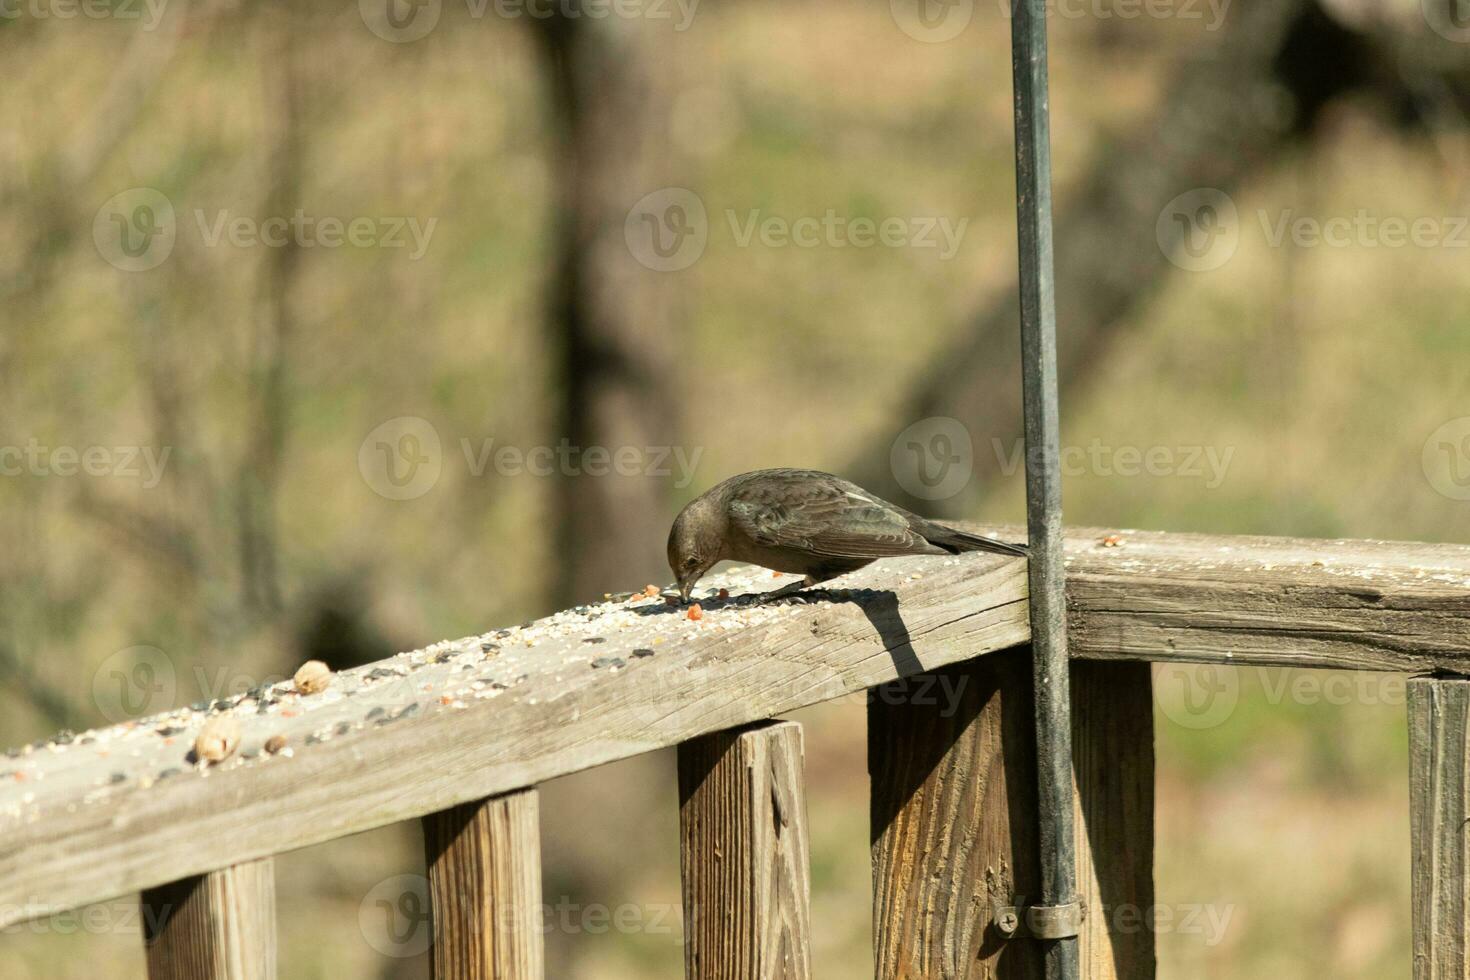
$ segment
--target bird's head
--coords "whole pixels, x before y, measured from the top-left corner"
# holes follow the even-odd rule
[[[694,584],[722,557],[724,530],[724,522],[713,501],[702,497],[692,502],[681,511],[672,526],[667,545],[667,558],[679,587],[681,598],[687,602]]]

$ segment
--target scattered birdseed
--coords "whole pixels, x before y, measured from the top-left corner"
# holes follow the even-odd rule
[[[703,610],[699,603],[694,603],[689,608],[686,614],[688,620],[693,621],[700,621],[703,617]]]
[[[605,637],[596,636],[590,637],[583,638],[582,642],[589,644],[600,644],[606,642]]]
[[[312,660],[306,662],[298,669],[293,678],[294,687],[300,694],[309,695],[319,693],[327,688],[331,682],[332,672],[326,664],[318,660]]]
[[[636,658],[644,658],[653,656],[655,652],[651,649],[645,648],[637,648],[632,651],[632,656]]]
[[[278,733],[269,737],[264,744],[264,749],[268,754],[275,755],[280,753],[287,746],[287,739],[285,735]]]
[[[656,585],[650,584],[644,588],[643,595],[650,598],[659,595],[660,590]]]
[[[611,667],[616,668],[624,665],[624,661],[615,657],[606,656],[597,658],[590,664],[593,669],[599,669],[607,667]]]
[[[217,715],[210,718],[201,729],[194,743],[194,755],[201,762],[212,763],[221,761],[233,753],[238,747],[240,739],[240,726],[238,721],[231,716]]]

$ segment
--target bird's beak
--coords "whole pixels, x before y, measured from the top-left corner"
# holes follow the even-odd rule
[[[681,580],[679,584],[680,588],[680,596],[682,601],[687,603],[689,601],[691,592],[694,582],[691,580]]]

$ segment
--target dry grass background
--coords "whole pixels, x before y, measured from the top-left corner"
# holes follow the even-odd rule
[[[167,480],[153,491],[121,478],[0,478],[0,642],[46,688],[67,693],[80,724],[104,721],[90,697],[95,672],[114,652],[142,644],[160,647],[179,668],[179,700],[195,700],[222,678],[255,680],[283,669],[309,598],[340,580],[357,593],[376,632],[403,648],[545,613],[547,481],[469,473],[458,440],[554,444],[551,350],[540,301],[548,248],[545,96],[525,25],[446,6],[441,26],[417,44],[389,45],[365,30],[354,6],[194,5],[176,49],[113,153],[77,184],[65,180],[67,152],[115,116],[110,97],[137,31],[119,22],[22,18],[1,24],[0,134],[0,444],[152,444],[161,374],[179,426]],[[919,46],[896,29],[886,4],[746,2],[703,6],[685,34],[657,24],[659,70],[675,91],[671,154],[712,213],[709,249],[682,277],[678,383],[689,441],[704,451],[689,495],[740,469],[785,464],[837,467],[865,452],[886,453],[899,396],[978,305],[1015,275],[1006,23],[988,3],[959,42]],[[1121,527],[1470,541],[1467,505],[1437,494],[1420,472],[1420,447],[1438,424],[1470,412],[1470,306],[1464,249],[1270,248],[1257,215],[1465,215],[1464,128],[1450,129],[1438,146],[1400,136],[1368,106],[1338,105],[1321,134],[1236,197],[1243,223],[1237,256],[1217,272],[1174,275],[1065,406],[1065,442],[1232,448],[1226,480],[1081,474],[1066,486],[1069,521]],[[1234,980],[1322,975],[1369,980],[1408,975],[1407,779],[1402,701],[1390,693],[1334,705],[1274,694],[1295,675],[1243,674],[1239,705],[1220,726],[1194,731],[1159,713],[1159,901],[1230,916],[1221,935],[1166,929],[1159,937],[1160,976]],[[265,249],[204,248],[191,210],[257,215],[268,190],[270,49],[285,23],[303,60],[302,203],[312,215],[409,215],[439,220],[423,259],[380,248],[303,251],[293,288],[289,432],[278,489],[283,609],[268,619],[241,613],[229,488],[258,379],[248,370]],[[543,791],[547,901],[637,907],[642,929],[556,929],[547,937],[556,978],[679,976],[676,804],[672,758],[661,754],[557,781]],[[380,956],[358,925],[364,899],[383,878],[423,871],[416,828],[389,828],[277,859],[284,978],[424,977],[423,959]],[[1054,137],[1059,203],[1097,141],[1148,115],[1180,58],[1214,38],[1194,23],[1058,19],[1053,29]],[[807,710],[817,972],[833,978],[868,974],[867,800],[861,706],[850,702]],[[758,208],[776,215],[947,215],[971,221],[953,260],[920,250],[739,247],[721,214]],[[142,977],[140,943],[125,901],[107,905],[102,928],[71,929],[66,918],[22,925],[0,939],[0,977],[17,980]],[[92,215],[113,193],[137,185],[162,190],[181,213],[180,245],[160,269],[129,276],[101,262],[91,242]],[[446,444],[444,472],[431,494],[404,503],[378,497],[357,473],[357,447],[374,425],[400,414],[431,419]],[[192,534],[199,563],[185,566],[137,538],[136,512],[174,518]],[[15,687],[0,693],[0,741],[18,745],[53,727]],[[1019,474],[987,493],[985,518],[1018,520],[1023,512]]]

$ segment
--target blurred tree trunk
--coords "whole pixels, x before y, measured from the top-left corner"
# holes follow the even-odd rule
[[[1233,193],[1283,153],[1296,137],[1308,132],[1323,105],[1342,91],[1364,83],[1370,74],[1365,42],[1329,18],[1314,0],[1260,0],[1231,7],[1223,38],[1184,65],[1165,89],[1169,93],[1158,114],[1126,137],[1104,146],[1076,187],[1068,189],[1054,226],[1059,372],[1065,403],[1077,398],[1097,364],[1130,322],[1130,316],[1174,269],[1155,234],[1161,210],[1176,196],[1201,187]],[[1013,288],[981,310],[968,330],[935,359],[894,412],[895,426],[845,471],[873,490],[921,509],[962,514],[999,473],[1004,452],[997,458],[991,439],[1008,451],[1021,436],[1018,299]],[[933,416],[953,416],[969,426],[976,443],[970,493],[931,503],[908,497],[889,466],[889,441],[909,424]]]
[[[299,271],[300,247],[292,235],[282,245],[265,250],[258,283],[255,315],[247,353],[248,407],[246,441],[236,474],[236,497],[243,608],[264,619],[273,618],[283,607],[278,560],[276,499],[289,422],[288,353],[295,324],[291,295]],[[268,158],[266,164],[268,187],[261,213],[270,216],[291,216],[301,204],[302,108],[300,45],[295,36],[305,28],[284,4],[260,20],[264,47],[261,70],[265,93]]]
[[[552,600],[560,606],[666,578],[663,555],[669,504],[667,480],[647,474],[651,448],[674,444],[678,415],[671,380],[676,292],[672,280],[637,263],[624,243],[624,222],[629,209],[645,194],[666,185],[667,127],[672,88],[658,50],[643,34],[647,27],[624,18],[593,19],[562,13],[535,21],[538,40],[546,62],[553,105],[554,257],[548,297],[549,323],[554,339],[560,398],[553,437],[580,448],[601,447],[611,454],[629,446],[638,451],[642,475],[588,475],[573,454],[571,471],[557,476],[549,517],[554,538]]]

